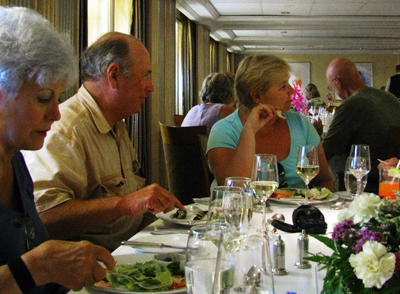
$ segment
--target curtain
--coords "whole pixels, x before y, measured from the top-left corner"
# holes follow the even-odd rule
[[[218,67],[218,42],[211,38],[210,39],[210,69],[211,73],[220,71],[219,70]]]
[[[195,50],[196,46],[195,41],[196,40],[195,35],[196,28],[194,23],[187,18],[188,17],[182,16],[183,31],[182,42],[183,60],[182,64],[183,68],[183,78],[182,76],[183,84],[183,110],[185,114],[194,106],[197,105],[196,79],[196,65],[195,67],[196,61]]]
[[[146,177],[146,172],[148,164],[147,161],[147,157],[146,144],[147,140],[146,123],[146,103],[145,101],[140,112],[124,120],[127,126],[129,136],[135,148],[137,153],[138,159],[141,165],[141,176]],[[148,17],[148,8],[147,1],[137,0],[132,0],[133,10],[131,28],[130,33],[137,38],[147,47],[146,41],[146,20]]]

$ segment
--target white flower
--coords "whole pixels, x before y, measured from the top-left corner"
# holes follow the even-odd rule
[[[367,241],[363,246],[363,250],[358,254],[352,254],[349,259],[350,264],[354,269],[356,276],[363,281],[365,288],[377,287],[379,290],[385,282],[392,277],[393,273],[394,273],[396,257],[393,253],[387,253],[386,247],[378,242],[374,241]]]
[[[353,200],[349,206],[348,210],[340,213],[338,217],[340,221],[344,221],[348,219],[352,218],[354,223],[359,223],[363,224],[363,223],[368,221],[372,218],[377,216],[377,210],[381,202],[380,197],[372,193],[368,194],[363,194],[357,197]]]

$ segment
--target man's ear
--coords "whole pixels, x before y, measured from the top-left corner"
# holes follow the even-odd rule
[[[109,84],[113,89],[117,89],[118,87],[118,80],[120,73],[120,68],[118,64],[114,63],[112,63],[107,69],[106,74],[107,80]]]
[[[261,100],[261,98],[258,92],[254,91],[251,91],[250,94],[253,100],[256,104],[260,104]]]

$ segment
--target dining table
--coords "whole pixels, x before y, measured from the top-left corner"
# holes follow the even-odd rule
[[[321,266],[311,262],[311,267],[307,269],[296,268],[295,264],[298,258],[297,244],[300,233],[289,233],[274,229],[270,225],[268,233],[271,245],[279,234],[285,245],[285,267],[289,274],[282,276],[274,276],[275,294],[317,294],[321,293],[325,274],[325,270],[321,270]],[[183,224],[175,222],[171,217],[173,211],[166,214],[160,213],[157,220],[130,238],[129,241],[155,242],[173,245],[177,245],[185,247],[189,230],[192,224],[188,223]],[[137,257],[141,254],[151,253],[155,254],[165,252],[180,252],[185,253],[182,249],[150,247],[134,247],[125,245],[121,245],[111,254],[121,260],[127,260],[126,257]],[[274,214],[279,213],[283,214],[286,223],[293,224],[292,220],[293,212],[301,203],[290,201],[280,201],[277,199],[269,199],[269,208],[266,214],[266,219],[271,219]],[[349,204],[338,207],[341,209],[333,209],[331,201],[320,201],[314,204],[322,213],[327,224],[326,236],[330,238],[334,227],[338,222],[338,215],[343,207],[344,208]],[[309,240],[309,253],[322,253],[328,255],[332,255],[332,250],[312,236],[308,236]],[[79,291],[70,291],[69,294],[101,294],[110,293],[110,291],[105,292],[99,287],[85,287]],[[262,219],[262,212],[255,212],[250,222],[250,226],[260,226]],[[333,202],[341,199],[340,196],[346,195],[346,192],[336,192]],[[203,210],[207,210],[208,206],[203,202],[194,204]],[[158,233],[166,230],[172,230],[172,232]],[[182,289],[181,293],[186,293],[186,289]]]

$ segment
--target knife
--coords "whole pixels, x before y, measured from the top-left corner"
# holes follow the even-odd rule
[[[177,234],[187,234],[190,232],[187,230],[173,229],[171,230],[155,230],[150,232],[151,235],[160,235]]]
[[[170,245],[162,243],[145,242],[137,241],[123,241],[122,240],[121,245],[126,245],[136,247],[134,246],[142,247],[146,246],[147,247],[172,248],[177,249],[185,249],[188,247],[184,246],[180,246]]]

